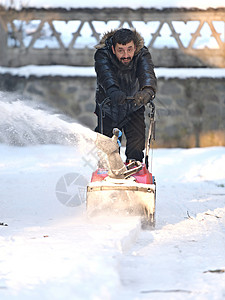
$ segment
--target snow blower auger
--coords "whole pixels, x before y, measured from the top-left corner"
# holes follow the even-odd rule
[[[131,215],[142,215],[142,228],[151,228],[155,226],[156,185],[154,177],[148,169],[149,167],[149,152],[152,139],[155,139],[154,133],[155,129],[155,124],[154,117],[155,107],[152,101],[149,106],[151,110],[149,115],[150,119],[150,124],[148,134],[148,138],[146,141],[146,147],[145,164],[135,160],[128,164],[124,163],[119,153],[119,147],[118,138],[121,133],[119,129],[115,128],[114,127],[112,139],[102,134],[98,133],[95,143],[97,147],[107,155],[108,169],[98,168],[92,175],[91,181],[87,187],[87,199],[86,203],[87,207],[87,212],[89,217],[95,216],[99,214],[105,214],[108,212],[112,215],[118,215],[122,214]]]

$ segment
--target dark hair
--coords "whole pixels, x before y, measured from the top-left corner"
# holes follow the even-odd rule
[[[130,42],[133,41],[136,46],[136,37],[135,32],[132,31],[132,30],[124,28],[117,30],[114,34],[112,38],[112,42],[114,49],[117,43],[120,44],[125,45]]]

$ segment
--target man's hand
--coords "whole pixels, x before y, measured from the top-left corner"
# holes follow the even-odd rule
[[[138,91],[134,96],[134,101],[136,105],[147,105],[147,103],[148,103],[154,99],[155,95],[154,91],[150,88],[145,88],[141,91]]]
[[[111,92],[109,96],[110,98],[113,103],[124,104],[126,99],[126,94],[123,92],[119,90],[117,91],[113,91],[112,94]]]

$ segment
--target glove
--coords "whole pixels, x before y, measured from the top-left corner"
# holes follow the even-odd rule
[[[137,92],[134,96],[134,101],[136,105],[147,105],[147,103],[148,103],[154,99],[155,95],[154,91],[150,88],[145,88],[142,90]]]
[[[116,89],[115,91],[115,89],[111,89],[111,91],[109,88],[109,93],[108,93],[110,98],[112,102],[113,103],[124,104],[126,100],[126,94],[120,90]]]

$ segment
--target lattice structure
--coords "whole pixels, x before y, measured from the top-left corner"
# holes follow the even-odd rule
[[[175,67],[189,67],[208,66],[225,67],[225,9],[194,10],[174,9],[155,10],[141,9],[136,10],[108,8],[109,9],[78,9],[69,11],[61,10],[38,10],[8,11],[0,10],[0,36],[1,40],[0,49],[0,64],[7,66],[18,66],[30,64],[61,64],[83,66],[93,65],[94,45],[98,43],[101,35],[108,30],[120,27],[135,27],[144,37],[146,46],[150,49],[156,66]]]

